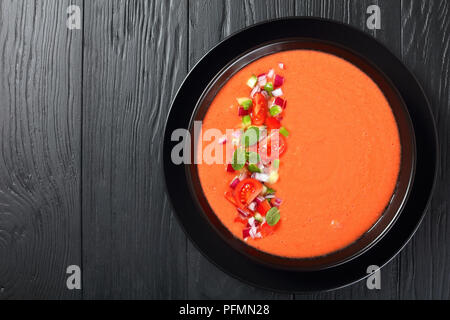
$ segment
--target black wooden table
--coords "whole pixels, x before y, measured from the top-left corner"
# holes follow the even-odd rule
[[[0,162],[0,299],[17,298],[157,298],[344,299],[450,298],[450,169],[448,156],[450,147],[450,2],[443,0],[414,1],[374,0],[201,0],[108,1],[104,0],[1,0],[0,5],[0,122],[1,143]],[[429,212],[416,235],[399,256],[381,270],[382,290],[368,290],[364,281],[337,291],[307,295],[289,295],[265,291],[242,283],[221,272],[201,255],[186,238],[174,216],[164,190],[160,159],[162,132],[170,102],[182,80],[203,54],[229,34],[254,23],[285,16],[319,16],[345,22],[366,31],[385,44],[407,64],[423,85],[432,105],[440,137],[441,165],[438,184]],[[82,290],[69,290],[66,285],[68,265],[79,265],[82,270]],[[369,30],[366,25],[367,7],[376,3],[381,9],[381,30]],[[67,29],[68,5],[78,5],[83,15],[81,29]]]

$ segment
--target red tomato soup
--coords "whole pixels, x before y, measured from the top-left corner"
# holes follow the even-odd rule
[[[251,97],[251,89],[246,83],[252,75],[267,74],[272,68],[276,75],[283,77],[282,97],[287,103],[282,113],[281,125],[290,133],[285,139],[286,150],[280,157],[277,182],[266,185],[276,191],[276,197],[283,200],[278,212],[280,218],[270,233],[255,237],[242,235],[246,222],[239,221],[237,209],[224,195],[230,192],[230,183],[241,171],[229,172],[227,163],[213,164],[201,163],[197,165],[201,186],[212,209],[220,220],[237,238],[262,251],[284,257],[310,257],[324,255],[345,247],[360,238],[380,217],[391,198],[396,185],[400,167],[401,147],[397,124],[387,100],[377,85],[364,72],[345,60],[330,54],[311,50],[292,50],[266,56],[248,65],[235,74],[217,94],[204,117],[202,130],[217,129],[225,133],[226,129],[242,128],[242,116],[238,115],[239,104],[236,99],[240,97]],[[202,152],[209,145],[203,142]],[[273,103],[268,100],[268,109]],[[267,119],[271,115],[267,109]],[[217,140],[213,143],[223,143]]]

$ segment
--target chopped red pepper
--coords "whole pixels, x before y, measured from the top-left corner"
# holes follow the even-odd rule
[[[267,200],[265,200],[261,202],[261,203],[257,205],[257,210],[260,214],[264,216],[271,208],[271,206]]]
[[[276,228],[269,225],[266,223],[264,223],[260,228],[261,235],[264,237],[268,236],[274,233],[275,229]]]
[[[268,117],[266,120],[266,124],[269,129],[277,129],[281,128],[281,124],[279,120],[276,118],[272,117]]]
[[[234,197],[233,196],[231,192],[227,191],[224,195],[227,200],[235,206],[237,206],[237,204]]]

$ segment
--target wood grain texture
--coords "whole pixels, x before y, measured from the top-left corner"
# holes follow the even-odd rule
[[[370,34],[386,45],[391,51],[400,56],[401,52],[400,40],[400,21],[401,1],[381,0],[376,1],[370,0],[296,0],[296,15],[301,16],[312,16],[325,18],[334,20],[348,24],[364,31]],[[398,283],[399,279],[399,258],[396,258],[381,269],[381,290],[368,290],[366,284],[366,279],[345,288],[328,292],[309,295],[295,295],[299,299],[396,299],[399,295]],[[367,6],[374,4],[379,5],[381,12],[381,30],[369,30],[366,25],[367,16]]]
[[[186,294],[186,238],[175,221],[164,190],[161,160],[161,144],[164,123],[171,100],[187,71],[187,1],[85,1],[85,15],[83,131],[83,205],[83,238],[84,298],[110,299],[153,298],[184,298]]]
[[[80,291],[69,291],[66,286],[66,267],[73,264],[79,265],[81,260],[80,211],[80,125],[81,103],[81,32],[66,29],[66,9],[71,3],[80,5],[80,1],[0,1],[0,120],[1,143],[0,164],[0,299],[45,299],[68,299],[81,297]]]
[[[450,143],[450,82],[450,3],[446,1],[402,1],[402,53],[403,59],[421,83],[430,101],[436,121],[440,145],[440,169],[435,193],[429,211],[414,238],[401,254],[401,264],[400,299],[450,299],[450,221],[449,217],[450,175],[449,151]]]
[[[249,25],[270,19],[287,16],[292,16],[294,12],[294,2],[289,0],[257,0],[253,1],[231,0],[190,0],[189,13],[189,67],[192,68],[197,61],[211,48],[227,36]],[[290,299],[291,295],[280,294],[259,289],[243,283],[229,276],[207,261],[192,244],[188,242],[188,298],[193,299]]]

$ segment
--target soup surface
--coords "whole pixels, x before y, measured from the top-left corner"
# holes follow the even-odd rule
[[[201,163],[197,165],[201,186],[212,209],[224,225],[238,238],[257,249],[271,254],[288,257],[311,257],[327,254],[349,245],[369,230],[379,218],[392,197],[396,184],[400,166],[401,148],[397,124],[387,100],[379,88],[364,72],[345,60],[330,54],[311,50],[292,50],[265,56],[248,65],[235,74],[220,90],[211,104],[203,120],[202,131],[213,128],[223,131],[241,126],[236,98],[249,96],[251,89],[245,85],[250,76],[265,73],[271,69],[284,78],[282,98],[287,101],[282,120],[283,126],[289,130],[289,135],[286,139],[287,148],[280,159],[278,180],[271,186],[282,201],[279,207],[280,218],[274,233],[262,238],[242,237],[242,223],[236,222],[237,210],[223,195],[229,190],[230,182],[239,172],[228,172],[226,163],[213,164]],[[198,157],[210,143],[203,142]],[[213,144],[223,143],[216,139]]]

